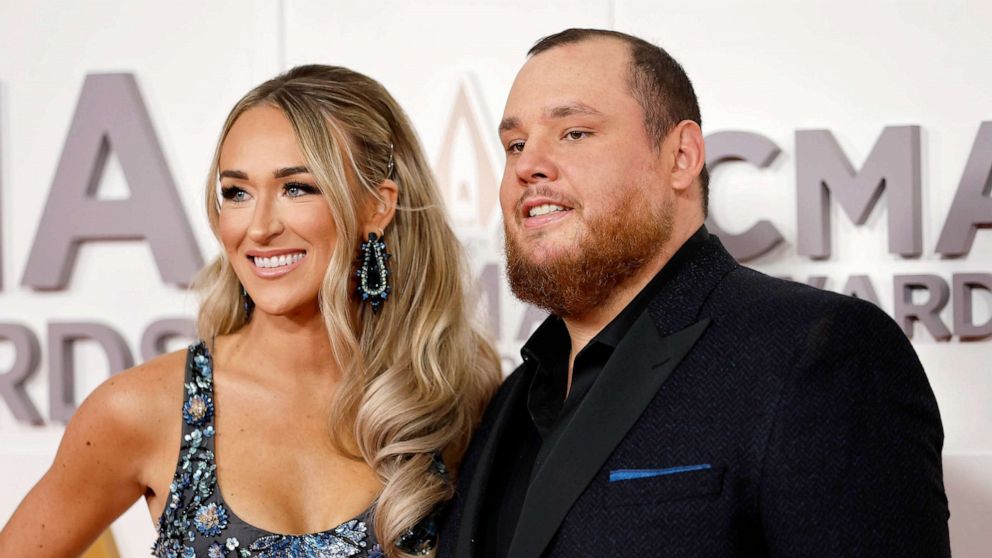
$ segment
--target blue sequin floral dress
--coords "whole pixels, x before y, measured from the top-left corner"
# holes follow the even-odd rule
[[[206,345],[202,341],[188,349],[185,376],[185,396],[182,410],[183,432],[179,461],[170,490],[168,502],[159,520],[158,536],[151,553],[160,558],[382,558],[382,550],[376,542],[369,518],[370,510],[328,531],[303,535],[284,535],[271,533],[255,527],[238,518],[226,504],[218,488],[216,472],[212,361]]]

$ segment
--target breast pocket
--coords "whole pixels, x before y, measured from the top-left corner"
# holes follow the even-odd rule
[[[710,497],[721,494],[725,467],[706,464],[666,468],[664,469],[624,469],[611,471],[605,489],[609,495],[604,501],[605,507],[619,507],[661,503],[695,498]]]

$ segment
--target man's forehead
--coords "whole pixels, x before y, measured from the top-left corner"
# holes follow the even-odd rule
[[[613,70],[608,74],[626,74],[631,55],[628,45],[617,39],[602,37],[594,37],[577,42],[558,45],[534,55],[527,60],[517,76],[531,78],[533,74],[546,74],[550,68],[593,74],[597,72],[602,74],[603,70]]]
[[[595,38],[575,43],[557,46],[533,56],[522,67],[511,88],[504,111],[504,121],[500,127],[501,131],[506,129],[505,122],[527,115],[531,116],[558,117],[582,113],[595,115],[602,112],[602,105],[616,99],[630,96],[627,78],[629,69],[629,53],[624,43],[612,38]]]

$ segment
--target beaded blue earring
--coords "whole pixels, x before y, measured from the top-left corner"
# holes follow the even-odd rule
[[[255,306],[253,301],[243,285],[241,287],[241,292],[243,307],[245,314],[246,318],[245,320],[246,322],[250,321],[254,307]]]
[[[358,260],[359,267],[356,273],[358,284],[356,291],[361,301],[370,303],[374,314],[378,312],[391,291],[388,279],[389,274],[386,263],[390,256],[386,250],[386,244],[377,233],[369,232],[368,241],[361,243]]]

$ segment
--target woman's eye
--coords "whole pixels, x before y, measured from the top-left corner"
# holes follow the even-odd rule
[[[317,188],[311,185],[302,183],[297,183],[288,183],[284,185],[284,190],[287,196],[292,198],[299,197],[306,195],[315,194],[319,192]]]
[[[226,186],[228,187],[223,187],[221,192],[223,198],[236,204],[241,203],[251,198],[246,191],[241,188],[234,186]]]

